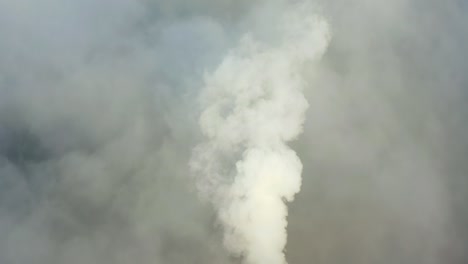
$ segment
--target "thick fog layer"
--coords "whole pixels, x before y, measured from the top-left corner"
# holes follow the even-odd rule
[[[291,264],[396,264],[459,264],[468,262],[468,79],[467,75],[468,5],[462,0],[435,1],[409,0],[358,0],[354,1],[212,0],[171,1],[147,0],[42,0],[0,0],[0,263],[11,264],[129,264],[191,264],[272,264],[287,261]],[[241,121],[225,118],[236,108]],[[210,119],[210,107],[216,106],[216,119]],[[254,186],[259,186],[262,196],[255,195]],[[264,201],[264,193],[278,198]],[[247,87],[261,87],[261,94]],[[308,8],[293,9],[305,3]]]

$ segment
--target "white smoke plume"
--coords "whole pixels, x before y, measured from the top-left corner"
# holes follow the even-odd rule
[[[200,191],[210,199],[215,206],[224,229],[224,245],[232,253],[243,258],[247,264],[286,264],[283,250],[286,244],[287,212],[286,202],[291,202],[300,189],[302,165],[296,153],[286,144],[290,141],[296,139],[302,131],[308,103],[302,92],[307,85],[302,77],[302,69],[305,63],[316,64],[325,51],[330,37],[328,25],[325,20],[316,14],[314,9],[303,3],[290,6],[270,25],[275,33],[272,43],[263,43],[248,33],[238,46],[227,55],[217,69],[206,76],[206,85],[202,92],[201,104],[204,109],[200,118],[201,129],[208,141],[196,148],[192,162],[192,166],[197,178]]]

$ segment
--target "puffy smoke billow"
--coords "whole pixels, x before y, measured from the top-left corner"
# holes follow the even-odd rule
[[[217,69],[206,78],[206,87],[202,92],[202,104],[203,110],[200,120],[201,130],[208,139],[206,143],[196,149],[192,163],[202,194],[207,192],[215,206],[225,230],[224,241],[226,247],[232,252],[245,258],[245,262],[251,264],[259,264],[263,263],[280,264],[286,263],[283,251],[286,244],[287,209],[284,202],[293,200],[301,185],[302,164],[296,154],[285,143],[296,138],[301,132],[308,104],[302,93],[304,82],[301,76],[301,68],[306,61],[316,62],[324,52],[329,38],[328,25],[304,4],[286,8],[270,26],[277,31],[278,36],[269,38],[275,43],[268,45],[257,41],[247,34],[237,48],[230,52]]]
[[[466,0],[407,0],[302,0],[296,1],[274,0],[99,0],[0,0],[0,264],[129,264],[179,264],[278,263],[305,264],[393,264],[459,264],[468,262],[468,190],[467,60],[468,24]],[[309,8],[293,8],[307,3]]]

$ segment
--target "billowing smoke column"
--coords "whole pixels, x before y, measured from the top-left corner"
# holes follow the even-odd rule
[[[243,258],[247,264],[286,264],[283,250],[286,244],[287,210],[285,202],[291,202],[300,189],[302,165],[296,153],[288,147],[287,142],[296,138],[301,132],[308,104],[302,92],[305,84],[301,76],[301,70],[304,63],[312,63],[318,60],[325,51],[330,35],[327,23],[321,18],[314,14],[314,9],[304,4],[300,4],[288,8],[278,20],[271,23],[275,35],[269,43],[262,43],[249,34],[245,35],[239,45],[227,55],[217,69],[207,76],[201,98],[203,110],[200,119],[201,130],[207,141],[196,148],[192,162],[192,168],[196,175],[200,192],[215,205],[219,218],[224,230],[224,243],[226,248],[235,255]]]

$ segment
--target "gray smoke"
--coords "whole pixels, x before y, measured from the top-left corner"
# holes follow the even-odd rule
[[[285,257],[290,264],[379,263],[466,263],[468,259],[468,175],[467,51],[468,29],[467,4],[461,0],[438,1],[404,0],[308,1],[313,7],[296,16],[298,25],[281,22],[289,4],[281,0],[233,1],[83,0],[0,0],[0,264],[111,263],[234,263],[260,261],[247,253],[246,244],[236,244],[238,240],[266,230],[274,219],[255,218],[256,224],[238,233],[233,222],[226,221],[229,211],[218,212],[199,198],[199,187],[205,187],[208,200],[223,192],[204,181],[193,182],[189,166],[196,146],[206,140],[198,121],[211,99],[203,95],[227,76],[235,89],[248,89],[241,80],[261,83],[268,79],[287,77],[293,83],[298,82],[309,106],[303,117],[304,104],[287,102],[287,110],[299,109],[293,115],[297,120],[284,126],[267,128],[252,140],[263,146],[270,144],[279,129],[292,130],[283,140],[288,141],[304,131],[291,145],[303,165],[301,190],[289,207]],[[298,32],[311,17],[320,17],[328,24],[332,37],[323,55],[316,58],[307,53],[292,60],[274,59],[287,58],[285,44],[312,50],[318,44],[314,29]],[[242,157],[242,150],[228,144],[223,147],[231,151],[211,160],[228,187],[234,177],[232,163]],[[219,135],[230,140],[245,136],[249,123],[241,123],[238,131],[225,131]],[[275,251],[263,251],[262,259],[282,257],[285,238],[282,234]],[[260,62],[266,64],[261,74],[249,75],[244,71]],[[246,34],[250,36],[255,49],[243,47]],[[253,62],[244,64],[236,54],[242,53]],[[254,207],[248,210],[260,213],[265,207]],[[259,58],[261,53],[271,57],[271,62]],[[228,113],[232,105],[227,105],[220,117]],[[298,189],[281,197],[289,199]],[[270,98],[286,99],[271,92]],[[289,65],[284,72],[274,68]],[[281,167],[284,158],[274,164]],[[240,167],[249,165],[249,158]]]

